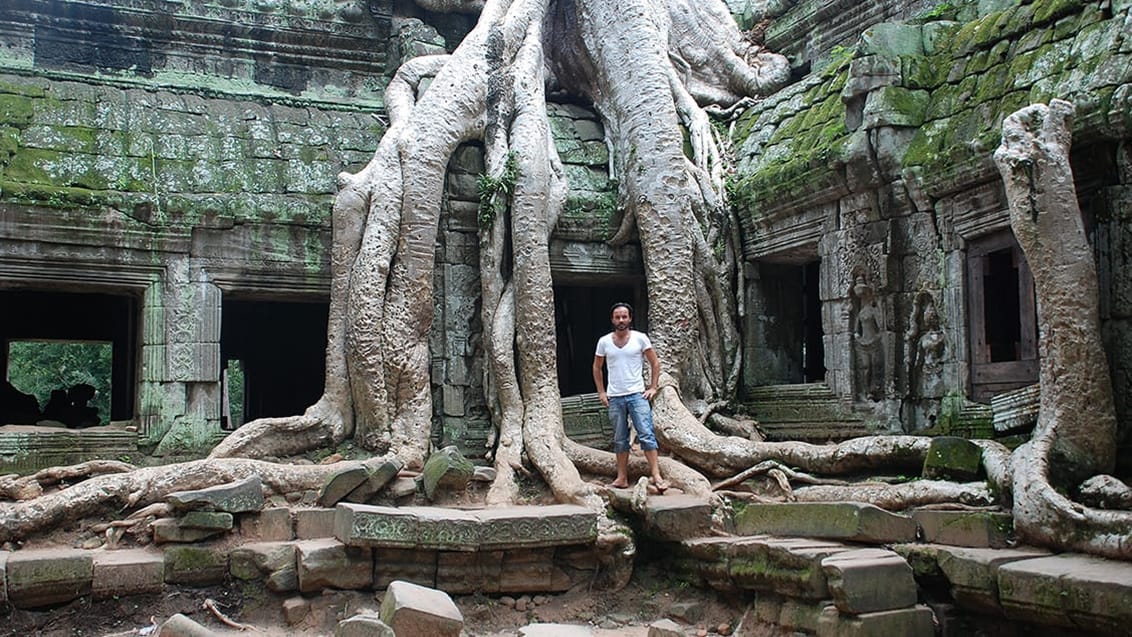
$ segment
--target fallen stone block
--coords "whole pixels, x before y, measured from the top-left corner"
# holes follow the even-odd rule
[[[347,546],[333,539],[322,539],[296,542],[296,554],[299,590],[304,593],[316,592],[326,588],[349,589],[360,589],[367,588],[372,584],[374,568],[371,549],[364,547]]]
[[[158,637],[215,637],[217,633],[182,614],[179,613],[172,616],[162,624],[157,633]]]
[[[398,635],[414,635],[436,637],[458,637],[463,627],[463,617],[459,610],[448,595],[441,591],[402,581],[395,581],[390,584],[385,593],[381,604],[380,617]]]
[[[297,553],[295,542],[265,542],[247,544],[234,548],[229,555],[230,573],[233,577],[243,580],[256,580],[263,579],[266,587],[274,592],[290,592],[298,590],[298,578],[296,558]]]
[[[164,582],[170,584],[182,584],[190,586],[209,586],[222,583],[227,579],[229,572],[228,554],[225,549],[217,547],[188,545],[168,546],[164,552]]]
[[[380,492],[390,481],[394,479],[402,468],[402,463],[395,458],[377,458],[368,460],[364,463],[367,473],[366,479],[345,497],[345,501],[355,503],[365,503],[371,498]]]
[[[335,538],[335,529],[336,509],[328,508],[317,508],[313,509],[299,509],[295,511],[295,538],[301,540],[328,538]]]
[[[957,511],[917,510],[912,513],[912,517],[921,529],[923,542],[977,548],[1005,548],[1013,541],[1013,516],[1007,513],[980,511]]]
[[[998,570],[1003,566],[1013,562],[1049,556],[1049,552],[1038,549],[983,549],[948,547],[940,546],[937,553],[937,561],[940,569],[950,584],[952,594],[957,604],[966,609],[1001,616],[1003,611],[1000,602],[998,578]]]
[[[199,510],[222,511],[230,513],[241,513],[257,511],[263,508],[265,502],[261,479],[257,474],[243,480],[198,490],[185,491],[173,493],[166,497],[166,501],[179,511]]]
[[[294,597],[284,600],[282,606],[282,613],[285,621],[290,627],[299,624],[309,616],[311,609],[311,604],[309,600],[301,597]]]
[[[335,637],[396,637],[393,629],[381,620],[379,616],[372,614],[359,614],[339,622],[336,627]],[[427,633],[420,633],[421,637],[426,637]],[[406,636],[411,633],[402,633]]]
[[[320,490],[317,501],[319,507],[333,507],[360,485],[366,481],[369,471],[365,466],[359,464],[342,470],[328,477]]]
[[[196,543],[217,536],[226,532],[222,529],[204,529],[183,527],[177,519],[169,518],[163,518],[153,522],[151,526],[154,542],[158,544],[177,543]]]
[[[239,525],[240,534],[249,541],[262,542],[289,541],[295,538],[290,508],[283,507],[274,507],[261,510],[254,514],[247,514],[241,517]]]
[[[1119,634],[1127,632],[1132,622],[1132,564],[1081,554],[1062,554],[1008,563],[998,568],[999,599],[1007,617],[1012,619],[1106,634]]]
[[[683,628],[678,624],[670,619],[663,619],[649,623],[647,637],[686,637]]]
[[[870,504],[845,502],[841,503],[789,503],[749,504],[736,517],[736,532],[740,535],[769,535],[846,540],[876,544],[915,541],[917,528],[911,517],[892,513]]]
[[[464,489],[473,476],[475,469],[474,465],[461,454],[456,446],[448,446],[431,454],[422,469],[422,483],[426,496],[430,501],[435,499],[441,489],[458,491]]]
[[[197,529],[215,531],[227,531],[232,529],[234,525],[234,518],[232,514],[227,512],[207,511],[190,511],[181,516],[178,521],[180,527],[186,529]]]
[[[846,551],[824,558],[821,562],[835,606],[842,613],[858,614],[904,608],[914,605],[917,600],[917,587],[911,567],[901,556],[889,550],[870,548]]]
[[[980,473],[982,458],[982,448],[973,442],[964,438],[953,436],[932,437],[922,470],[922,477],[929,479],[951,480],[965,482],[977,479]]]
[[[93,599],[107,599],[122,596],[162,592],[164,588],[164,557],[162,553],[145,549],[126,549],[128,550],[93,551],[93,574],[92,595]]]
[[[713,507],[706,499],[696,496],[678,494],[649,498],[645,505],[643,520],[643,530],[646,536],[661,541],[678,541],[711,535]]]
[[[76,549],[54,548],[17,551],[8,554],[6,569],[7,594],[9,603],[17,608],[35,608],[68,602],[91,593],[93,578],[93,561],[91,552]]]
[[[910,608],[852,615],[840,613],[834,606],[826,607],[819,620],[817,630],[817,637],[935,637],[935,629],[932,612],[927,606],[920,605]]]

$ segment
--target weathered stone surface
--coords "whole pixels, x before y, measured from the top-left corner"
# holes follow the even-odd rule
[[[393,629],[381,620],[380,616],[373,614],[365,613],[348,618],[338,623],[335,630],[335,637],[394,637],[396,633]],[[426,633],[420,633],[423,637]],[[406,635],[411,633],[401,633]]]
[[[644,532],[649,538],[665,541],[678,541],[711,535],[712,507],[708,501],[699,497],[679,494],[650,498],[646,503],[642,522]],[[610,500],[614,508],[625,513],[633,514],[632,495],[630,490],[613,490]]]
[[[433,507],[399,507],[400,511],[412,515],[416,518],[416,542],[418,547],[450,551],[475,551],[484,543],[484,525],[475,512]]]
[[[262,482],[257,474],[243,480],[198,490],[171,493],[166,499],[177,510],[200,510],[223,511],[230,513],[241,513],[261,510],[264,505]]]
[[[376,547],[374,551],[374,574],[373,589],[386,589],[393,581],[402,580],[432,588],[437,587],[437,577],[439,552],[431,550],[388,548]]]
[[[329,477],[323,485],[319,493],[317,503],[321,507],[332,507],[361,485],[367,480],[369,473],[365,466],[359,465],[347,468]]]
[[[202,511],[189,511],[179,518],[179,526],[185,529],[196,529],[218,531],[226,531],[232,529],[234,524],[234,519],[231,513],[224,512]]]
[[[127,550],[93,551],[93,575],[92,596],[96,599],[105,599],[121,596],[161,592],[164,587],[164,556],[160,552],[144,549],[125,549]]]
[[[480,550],[488,550],[592,543],[597,535],[597,517],[591,510],[575,505],[553,505],[538,507],[505,507],[476,511],[475,515],[482,523]]]
[[[911,567],[900,555],[884,549],[867,548],[846,551],[824,558],[821,562],[835,606],[843,613],[858,614],[909,607],[917,602],[917,587]]]
[[[1017,561],[1038,558],[1050,555],[1046,551],[1035,549],[989,549],[938,547],[938,566],[952,586],[952,596],[962,607],[988,613],[1000,614],[1002,610],[999,599],[998,571],[1001,566]]]
[[[818,621],[817,637],[890,637],[898,635],[902,637],[934,637],[936,633],[931,610],[926,606],[918,605],[911,608],[853,615],[840,614],[834,606],[827,607]]]
[[[316,509],[299,509],[295,511],[295,538],[301,540],[335,537],[335,523],[336,509],[329,509],[320,508]]]
[[[402,581],[395,581],[390,584],[383,597],[380,614],[382,620],[399,635],[428,635],[438,637],[458,637],[463,627],[463,616],[447,594],[441,591]]]
[[[160,627],[157,633],[158,637],[215,637],[217,633],[182,614],[177,613],[164,622]]]
[[[1132,564],[1085,555],[1064,554],[1013,562],[1001,566],[998,571],[998,582],[1001,603],[1007,618],[1106,634],[1119,634],[1127,632],[1132,621]]]
[[[383,458],[365,462],[364,464],[367,472],[366,480],[353,490],[344,498],[347,502],[364,503],[383,489],[389,482],[395,478],[402,467],[402,463],[395,458],[390,459]]]
[[[311,603],[306,599],[302,597],[292,597],[283,601],[281,609],[284,619],[287,624],[292,626],[300,623],[310,614],[311,608]]]
[[[824,558],[850,549],[844,544],[814,539],[755,536],[730,538],[704,538],[680,542],[680,554],[676,564],[679,570],[699,576],[707,585],[724,590],[742,589],[771,592],[800,599],[829,599],[830,593],[821,563]]]
[[[548,623],[534,623],[523,627],[519,628],[518,633],[519,637],[591,637],[594,631],[588,626],[579,625]],[[653,635],[650,629],[649,635]]]
[[[1008,513],[981,511],[958,511],[919,510],[912,512],[912,517],[920,527],[923,542],[978,548],[1006,548],[1013,538],[1013,517]]]
[[[373,563],[371,550],[366,547],[347,546],[333,539],[296,541],[299,590],[304,593],[316,592],[325,588],[356,589],[368,588],[371,584],[373,576]]]
[[[221,583],[227,579],[229,572],[228,554],[225,549],[219,547],[205,546],[179,545],[167,547],[164,551],[164,581],[169,584],[183,584],[193,586],[209,586]]]
[[[347,503],[342,503],[335,510],[334,537],[345,544],[355,546],[377,546],[395,548],[414,548],[418,547],[417,534],[418,516],[393,507],[380,507]]]
[[[684,637],[685,634],[683,628],[678,624],[670,619],[661,619],[650,623],[648,629],[647,637]]]
[[[923,477],[930,479],[954,480],[964,482],[976,479],[980,471],[982,459],[982,449],[975,443],[966,439],[953,436],[932,437],[928,452],[925,457],[922,473]]]
[[[9,601],[7,581],[7,562],[10,551],[0,551],[0,609],[7,609],[9,605]]]
[[[872,543],[913,542],[916,537],[916,524],[910,517],[891,513],[873,505],[847,502],[843,503],[806,503],[750,504],[736,518],[736,532],[745,535],[765,534],[798,537],[808,537],[851,540]]]
[[[155,543],[159,544],[168,543],[194,543],[224,533],[225,529],[204,529],[183,527],[178,519],[170,518],[165,518],[154,521],[151,526]]]
[[[449,446],[431,454],[422,470],[422,482],[426,495],[430,500],[434,499],[440,489],[459,490],[464,489],[474,473],[474,465],[462,455],[456,446]]]
[[[246,580],[264,579],[267,588],[275,592],[288,592],[298,590],[298,580],[296,556],[296,546],[294,542],[265,542],[246,544],[232,549],[229,558],[230,574],[237,579]]]
[[[93,574],[93,561],[90,552],[74,549],[53,548],[16,551],[8,554],[6,569],[7,594],[9,602],[16,608],[34,608],[67,602],[91,593]]]
[[[294,539],[293,523],[290,509],[286,507],[274,507],[261,510],[258,514],[241,516],[239,525],[240,535],[248,540],[263,542],[285,541]]]

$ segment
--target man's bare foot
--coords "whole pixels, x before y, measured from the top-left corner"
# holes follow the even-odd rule
[[[658,480],[650,480],[650,482],[659,494],[664,494],[670,486],[668,482],[662,478]]]
[[[605,485],[609,488],[625,489],[629,488],[628,482],[621,482],[615,481]]]

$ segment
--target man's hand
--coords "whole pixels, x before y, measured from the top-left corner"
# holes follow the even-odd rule
[[[642,393],[643,397],[647,400],[651,401],[658,391],[658,389],[654,387],[649,387]]]
[[[598,395],[599,399],[603,405],[608,408],[609,404],[609,399],[605,392],[599,392]]]

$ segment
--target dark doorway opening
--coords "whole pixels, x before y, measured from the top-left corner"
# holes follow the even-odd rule
[[[134,413],[137,349],[138,297],[128,294],[84,293],[22,290],[0,291],[0,344],[0,362],[5,372],[5,380],[10,379],[13,345],[16,351],[25,351],[22,345],[40,344],[33,349],[51,349],[62,367],[72,366],[71,372],[79,371],[79,376],[63,374],[57,376],[60,387],[49,388],[55,390],[67,390],[79,382],[100,388],[109,387],[109,413],[97,413],[98,424],[133,419]],[[108,344],[110,348],[109,366],[102,355],[75,358],[75,352],[83,350],[101,350]],[[24,394],[39,393],[38,389],[15,387]],[[48,406],[39,398],[39,410]],[[0,413],[0,421],[7,421],[6,414]],[[89,368],[75,370],[75,364]],[[92,399],[88,405],[100,402]],[[92,424],[87,418],[82,424]]]
[[[968,311],[972,369],[972,395],[975,400],[987,402],[994,394],[1038,382],[1036,310],[1032,277],[1020,248],[1009,231],[973,241],[969,244],[967,260],[968,276]]]
[[[634,329],[647,332],[647,316],[643,301],[634,287],[625,285],[605,287],[559,285],[554,287],[559,391],[563,397],[596,392],[591,369],[597,340],[611,330],[610,313],[613,304],[622,301],[630,303],[634,309]]]
[[[819,291],[820,261],[801,264],[760,263],[759,270],[765,306],[765,343],[769,351],[767,359],[775,361],[780,383],[803,383],[824,381],[826,369],[824,365],[824,350]]]
[[[321,396],[324,383],[328,304],[324,302],[293,302],[225,299],[222,307],[221,352],[229,410],[222,427],[231,429],[256,418],[296,415],[302,413]]]

